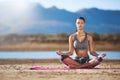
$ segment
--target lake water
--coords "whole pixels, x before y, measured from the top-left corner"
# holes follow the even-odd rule
[[[38,52],[0,52],[0,58],[4,59],[5,58],[10,58],[23,59],[23,58],[26,59],[26,58],[29,59],[27,58],[32,59],[54,59],[52,58],[58,59],[61,57],[57,55],[55,51],[40,51]],[[119,59],[120,61],[120,52],[118,51],[103,51],[108,55],[104,58],[107,59]],[[103,52],[101,51],[95,51],[99,54]],[[75,57],[75,53],[73,56],[70,56],[74,58]],[[92,58],[94,57],[90,55],[90,58]]]

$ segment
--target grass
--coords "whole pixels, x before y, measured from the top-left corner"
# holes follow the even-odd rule
[[[33,43],[25,42],[23,43],[12,44],[0,45],[0,51],[51,51],[64,50],[68,50],[68,46],[69,48],[68,43]],[[118,44],[114,44],[102,42],[103,43],[95,43],[94,49],[98,51],[120,51],[120,45]]]
[[[117,44],[107,43],[103,42],[101,43],[96,43],[94,47],[96,49],[94,50],[101,51],[120,51],[120,47],[119,43]]]
[[[27,43],[16,44],[12,45],[14,44],[10,45],[10,44],[0,46],[0,51],[48,51],[61,50],[67,50],[68,48],[68,44],[65,44],[61,43],[63,44],[59,43],[60,44],[56,43],[29,43],[25,42]]]

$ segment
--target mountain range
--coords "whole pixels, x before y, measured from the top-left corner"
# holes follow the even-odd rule
[[[41,5],[37,3],[33,3],[29,4],[29,11],[25,13],[18,17],[18,15],[14,16],[9,18],[8,22],[2,23],[1,19],[0,22],[1,28],[2,28],[0,33],[2,34],[9,33],[13,33],[32,34],[36,34],[40,33],[45,34],[50,34],[65,33],[69,34],[74,32],[76,31],[76,27],[75,22],[76,18],[80,17],[80,16],[84,17],[86,21],[85,26],[85,31],[88,32],[95,32],[100,34],[107,33],[116,33],[120,32],[120,11],[118,10],[104,10],[95,8],[85,9],[80,10],[75,12],[71,12],[63,9],[59,9],[55,7],[54,6],[49,8],[45,8]],[[0,13],[4,13],[6,11],[3,11],[4,9],[4,7],[2,7],[3,10],[0,10]],[[13,12],[15,15],[14,11],[11,11],[11,15]],[[0,17],[4,15],[3,14],[0,16]],[[8,14],[6,13],[7,14],[3,16],[5,16]],[[19,8],[18,9],[19,11]]]

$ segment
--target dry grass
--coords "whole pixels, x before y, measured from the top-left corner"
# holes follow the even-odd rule
[[[68,43],[37,43],[23,42],[25,43],[14,44],[0,45],[0,51],[49,51],[64,50],[68,50]],[[118,44],[114,44],[102,42],[103,43],[95,43],[95,47],[94,45],[95,50],[100,51],[120,51],[120,45]]]
[[[120,51],[120,44],[119,43],[117,44],[107,43],[101,42],[103,43],[99,43],[95,45],[95,50],[100,51]]]
[[[6,45],[0,46],[0,50],[3,51],[47,51],[60,50],[58,49],[63,50],[67,50],[68,48],[68,44],[58,43],[60,44],[56,43],[29,43],[25,42],[27,43],[15,44],[16,45],[12,44],[14,45],[8,45],[10,44]]]

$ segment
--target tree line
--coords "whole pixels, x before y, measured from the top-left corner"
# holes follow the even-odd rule
[[[8,43],[12,44],[13,43],[28,42],[44,43],[68,43],[69,34],[61,33],[57,34],[51,35],[53,34],[49,35],[51,34],[14,34],[4,35],[0,35],[0,44]],[[120,33],[110,34],[112,33],[100,34],[94,32],[89,33],[93,36],[94,41],[101,41],[113,43],[120,43]]]
[[[91,34],[93,37],[94,41],[104,41],[114,43],[119,43],[120,41],[120,33],[110,34],[111,33],[100,34],[93,32],[91,32]]]

